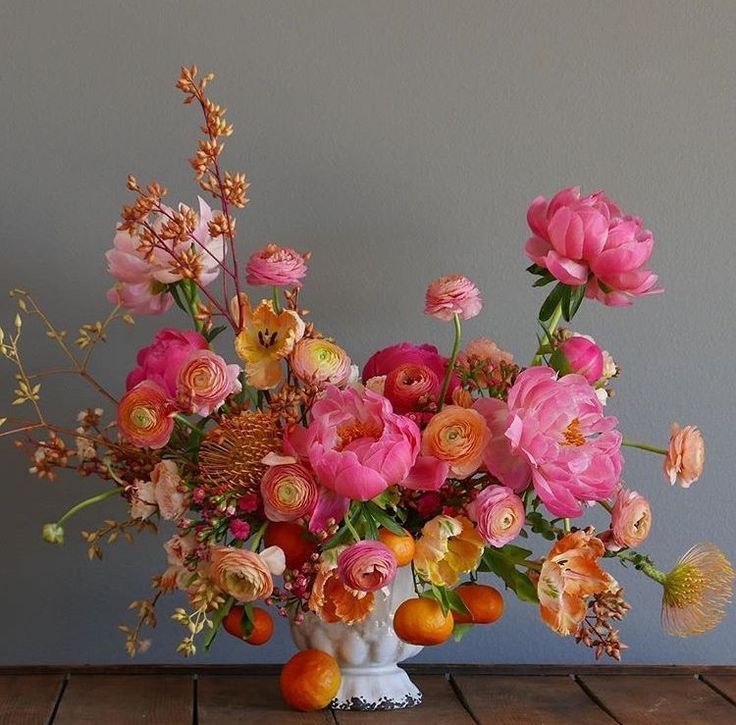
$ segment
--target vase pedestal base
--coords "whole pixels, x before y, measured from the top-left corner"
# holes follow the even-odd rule
[[[385,665],[387,666],[341,667],[342,681],[340,689],[330,705],[332,709],[369,711],[376,710],[389,710],[409,708],[421,704],[422,695],[418,688],[411,681],[406,672],[395,665]]]

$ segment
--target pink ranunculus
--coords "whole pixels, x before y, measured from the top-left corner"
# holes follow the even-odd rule
[[[574,335],[563,342],[553,354],[551,360],[551,364],[557,371],[563,375],[572,373],[581,375],[592,385],[602,378],[604,367],[604,358],[602,349],[590,338],[580,335]]]
[[[533,234],[524,246],[528,257],[536,264],[547,270],[562,283],[573,286],[587,284],[586,297],[597,299],[609,306],[630,305],[633,297],[661,292],[660,288],[655,288],[658,277],[645,267],[653,251],[654,241],[652,233],[644,228],[642,219],[623,215],[619,207],[600,191],[582,198],[579,186],[561,190],[549,202],[543,197],[536,198],[529,207],[526,219]]]
[[[666,453],[663,469],[667,479],[673,486],[677,481],[682,488],[687,488],[699,479],[703,472],[705,460],[705,444],[702,434],[696,426],[688,426],[682,427],[677,423],[673,423],[667,454]]]
[[[410,363],[405,363],[393,369],[385,378],[384,394],[391,402],[395,411],[402,414],[416,411],[421,402],[436,401],[441,391],[442,381],[431,367]]]
[[[604,416],[602,406],[592,387],[581,375],[568,375],[558,379],[554,369],[542,366],[528,368],[518,376],[508,395],[509,420],[506,435],[510,442],[512,452],[523,455],[531,468],[535,490],[548,509],[556,516],[569,517],[581,515],[584,502],[608,499],[618,486],[623,462],[621,451],[622,436],[616,429],[616,418]]]
[[[319,385],[327,383],[341,387],[348,383],[351,372],[351,360],[347,353],[339,346],[333,342],[319,338],[305,338],[297,342],[290,356],[292,371],[297,378],[302,381]]]
[[[265,515],[268,520],[277,522],[292,521],[301,517],[311,515],[317,503],[318,495],[318,486],[309,470],[297,463],[276,465],[269,467],[262,478],[260,489],[263,502]]]
[[[281,287],[301,285],[301,280],[305,277],[308,270],[305,257],[291,248],[283,248],[272,242],[263,248],[253,253],[247,262],[246,269],[247,275],[246,280],[248,284],[256,286],[274,286]]]
[[[474,500],[468,505],[468,512],[470,519],[476,523],[476,528],[488,545],[500,548],[517,537],[525,522],[525,508],[521,499],[509,488],[505,486],[491,485],[482,490]]]
[[[182,516],[188,507],[190,498],[188,490],[180,476],[176,463],[168,458],[156,464],[151,474],[151,481],[153,485],[155,499],[162,517],[168,520],[173,520]]]
[[[357,500],[370,500],[390,486],[402,483],[409,475],[417,460],[420,448],[420,431],[414,422],[393,412],[390,401],[366,389],[361,396],[353,387],[340,390],[334,386],[327,386],[323,397],[312,406],[312,421],[307,430],[306,451],[312,468],[321,484],[342,496]]]
[[[444,321],[451,321],[456,313],[461,319],[466,320],[478,315],[482,308],[483,302],[479,291],[475,284],[465,276],[456,274],[442,277],[432,282],[427,289],[425,304],[425,314]]]
[[[208,349],[195,349],[183,360],[177,376],[177,398],[186,405],[186,409],[198,415],[205,417],[210,415],[222,405],[228,396],[241,391],[242,387],[238,378],[241,368],[235,364],[229,364],[219,355]]]
[[[647,499],[637,492],[622,488],[618,493],[612,511],[611,531],[612,545],[607,545],[608,550],[616,550],[627,547],[636,547],[645,541],[649,534],[652,521],[651,507]]]
[[[337,563],[338,573],[343,583],[353,590],[368,592],[372,592],[387,586],[394,579],[397,569],[397,561],[392,551],[384,544],[378,541],[364,540],[350,545],[339,554]]]
[[[137,357],[137,367],[126,377],[126,390],[130,390],[141,382],[147,380],[155,383],[164,389],[172,400],[176,399],[178,386],[178,378],[180,369],[194,351],[210,349],[206,339],[200,334],[193,331],[165,328],[156,333],[153,341],[150,345],[139,350]]]

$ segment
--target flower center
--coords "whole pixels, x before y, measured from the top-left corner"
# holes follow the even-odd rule
[[[684,608],[697,603],[701,600],[706,584],[704,575],[697,567],[688,565],[675,568],[668,576],[665,585],[665,598],[668,604],[676,608]]]
[[[579,447],[584,445],[586,441],[585,437],[582,431],[580,422],[578,418],[574,418],[568,425],[563,434],[563,439],[560,445],[567,446],[574,446]]]
[[[276,342],[278,335],[278,331],[270,332],[268,326],[264,329],[258,331],[258,339],[260,344],[263,348],[267,349],[274,346]]]
[[[155,418],[147,407],[141,406],[136,406],[131,413],[131,419],[134,425],[138,428],[149,428],[155,424]]]
[[[342,450],[356,440],[363,438],[369,438],[373,440],[378,440],[383,432],[383,429],[380,423],[369,421],[354,421],[338,428],[337,433],[339,439],[337,447],[337,450]]]

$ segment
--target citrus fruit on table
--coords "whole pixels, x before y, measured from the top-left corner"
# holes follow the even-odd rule
[[[341,682],[341,674],[337,661],[331,656],[319,650],[309,649],[300,652],[293,656],[283,667],[280,677],[280,686],[283,698],[290,707],[303,711],[319,710],[327,707],[338,692]]]
[[[449,639],[453,631],[454,621],[451,613],[444,614],[441,606],[436,600],[423,597],[418,597],[405,600],[394,613],[393,626],[398,637],[407,643],[426,646],[441,644]]]
[[[415,542],[413,537],[407,531],[403,535],[399,535],[392,532],[385,528],[381,528],[378,533],[378,537],[379,541],[389,548],[395,556],[398,566],[402,567],[410,564],[413,559],[415,551]]]
[[[264,546],[278,546],[284,551],[287,568],[292,569],[299,569],[310,557],[316,550],[316,540],[304,526],[291,522],[270,522],[266,529],[264,537]]]
[[[453,612],[454,622],[459,623],[487,624],[495,622],[502,616],[504,609],[504,600],[499,591],[493,587],[486,585],[474,583],[469,583],[461,585],[454,590],[460,597],[470,611],[470,615],[463,614],[458,612]]]
[[[230,634],[252,645],[260,645],[264,644],[270,640],[272,636],[274,628],[273,620],[270,614],[263,609],[258,607],[253,607],[253,623],[252,630],[248,636],[243,632],[245,614],[244,607],[237,605],[232,607],[224,619],[223,624],[224,629]]]

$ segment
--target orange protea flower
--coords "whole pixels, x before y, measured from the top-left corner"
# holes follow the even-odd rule
[[[598,561],[605,552],[605,545],[591,533],[580,530],[566,535],[553,546],[543,563],[537,587],[542,620],[552,629],[563,636],[574,633],[586,614],[588,598],[592,595],[614,590],[617,586],[616,580],[603,570]]]
[[[304,323],[297,313],[287,309],[276,314],[272,302],[264,300],[245,320],[242,331],[238,335],[235,342],[236,352],[246,364],[246,381],[255,388],[263,390],[276,387],[282,379],[282,369],[281,360],[291,353],[296,342],[303,337],[305,329]]]
[[[207,432],[200,447],[199,456],[199,474],[202,484],[216,493],[241,492],[258,487],[267,467],[262,461],[269,453],[281,451],[281,437],[275,420],[271,415],[258,411],[246,411],[235,416],[222,418],[218,427]]]
[[[734,570],[726,556],[712,543],[701,543],[691,548],[661,580],[664,589],[662,607],[662,626],[670,634],[681,637],[696,635],[712,630],[719,624],[725,615],[726,606],[731,600],[735,575]]]
[[[452,476],[464,478],[477,471],[482,461],[482,454],[488,442],[490,435],[483,416],[475,410],[451,404],[431,418],[423,434],[422,443],[422,453],[448,462]]]
[[[485,543],[468,518],[460,516],[456,517],[441,515],[433,518],[423,526],[420,537],[416,543],[414,558],[414,565],[417,572],[422,578],[436,585],[445,586],[454,586],[459,579],[460,574],[475,570],[480,562]]]
[[[356,591],[346,586],[340,578],[335,563],[327,563],[323,561],[313,583],[309,604],[310,610],[314,612],[324,621],[329,623],[342,622],[349,625],[362,621],[372,611],[374,603],[374,596],[373,592]]]

